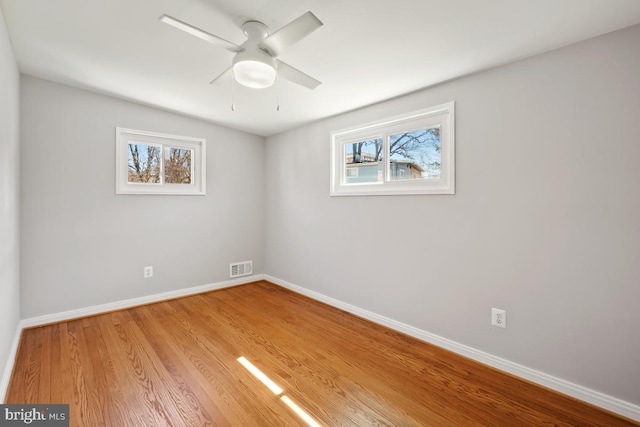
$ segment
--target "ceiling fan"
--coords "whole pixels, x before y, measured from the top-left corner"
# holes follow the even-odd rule
[[[164,14],[159,17],[160,21],[201,39],[224,48],[235,54],[231,66],[217,77],[210,82],[212,83],[231,72],[236,81],[245,86],[258,89],[272,86],[277,76],[284,78],[312,90],[316,88],[321,82],[276,58],[288,48],[298,42],[323,25],[321,21],[311,12],[307,12],[275,32],[271,33],[266,25],[258,21],[248,21],[243,24],[242,29],[247,38],[245,42],[239,45],[205,31],[168,15]]]

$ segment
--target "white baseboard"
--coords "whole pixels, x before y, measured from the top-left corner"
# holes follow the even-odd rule
[[[4,402],[8,388],[10,379],[13,369],[17,353],[21,335],[22,329],[22,322],[19,322],[17,326],[5,366],[0,379],[0,403]]]
[[[451,340],[377,314],[274,277],[265,274],[264,279],[278,285],[332,306],[416,338],[443,348],[530,381],[605,409],[636,421],[640,421],[640,406],[631,403],[573,383],[490,354]]]
[[[104,313],[133,307],[177,298],[206,292],[249,283],[255,281],[264,280],[264,275],[258,274],[220,282],[182,289],[125,300],[57,313],[30,318],[22,320],[23,328],[27,328],[37,326]]]

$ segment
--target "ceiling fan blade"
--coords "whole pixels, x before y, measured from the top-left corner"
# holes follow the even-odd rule
[[[311,12],[307,12],[267,37],[257,45],[275,58],[280,55],[284,50],[293,45],[323,25],[323,23]]]
[[[309,89],[313,90],[322,83],[321,82],[308,75],[289,65],[279,60],[276,60],[277,64],[277,69],[279,77],[281,77],[305,87]]]
[[[232,67],[229,67],[219,75],[212,80],[209,84],[213,84],[217,81],[227,76],[232,74]]]
[[[222,47],[230,51],[235,53],[244,51],[244,48],[229,41],[221,38],[198,28],[165,14],[159,16],[159,20],[165,23],[185,32],[208,42]]]

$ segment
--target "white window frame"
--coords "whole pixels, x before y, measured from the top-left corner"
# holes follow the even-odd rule
[[[405,195],[410,194],[455,194],[455,103],[452,101],[448,103],[388,118],[342,130],[331,132],[331,169],[330,196],[338,196]],[[391,180],[390,176],[389,141],[390,136],[398,133],[420,129],[430,128],[440,125],[441,161],[441,174],[439,179],[417,179]],[[345,146],[352,143],[377,138],[382,138],[384,150],[383,161],[384,161],[382,182],[360,183],[347,183],[346,176]]]
[[[116,144],[115,181],[116,194],[144,194],[167,195],[206,195],[206,139],[200,138],[167,134],[126,128],[116,127]],[[161,183],[128,183],[128,145],[131,143],[145,144],[171,148],[193,149],[193,156],[191,160],[192,172],[190,184],[170,184],[164,182],[164,150],[161,150]]]

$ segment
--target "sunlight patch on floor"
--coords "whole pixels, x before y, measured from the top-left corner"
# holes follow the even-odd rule
[[[282,395],[281,400],[288,406],[303,420],[309,425],[313,427],[322,427],[318,423],[286,395]]]
[[[304,421],[311,427],[321,427],[319,423],[317,422],[308,414],[287,396],[283,394],[285,392],[265,374],[256,367],[243,356],[236,360],[244,366],[249,372],[267,387],[277,396]]]
[[[279,395],[283,393],[283,390],[277,385],[267,376],[244,357],[236,359],[253,375],[272,391],[274,394]]]

